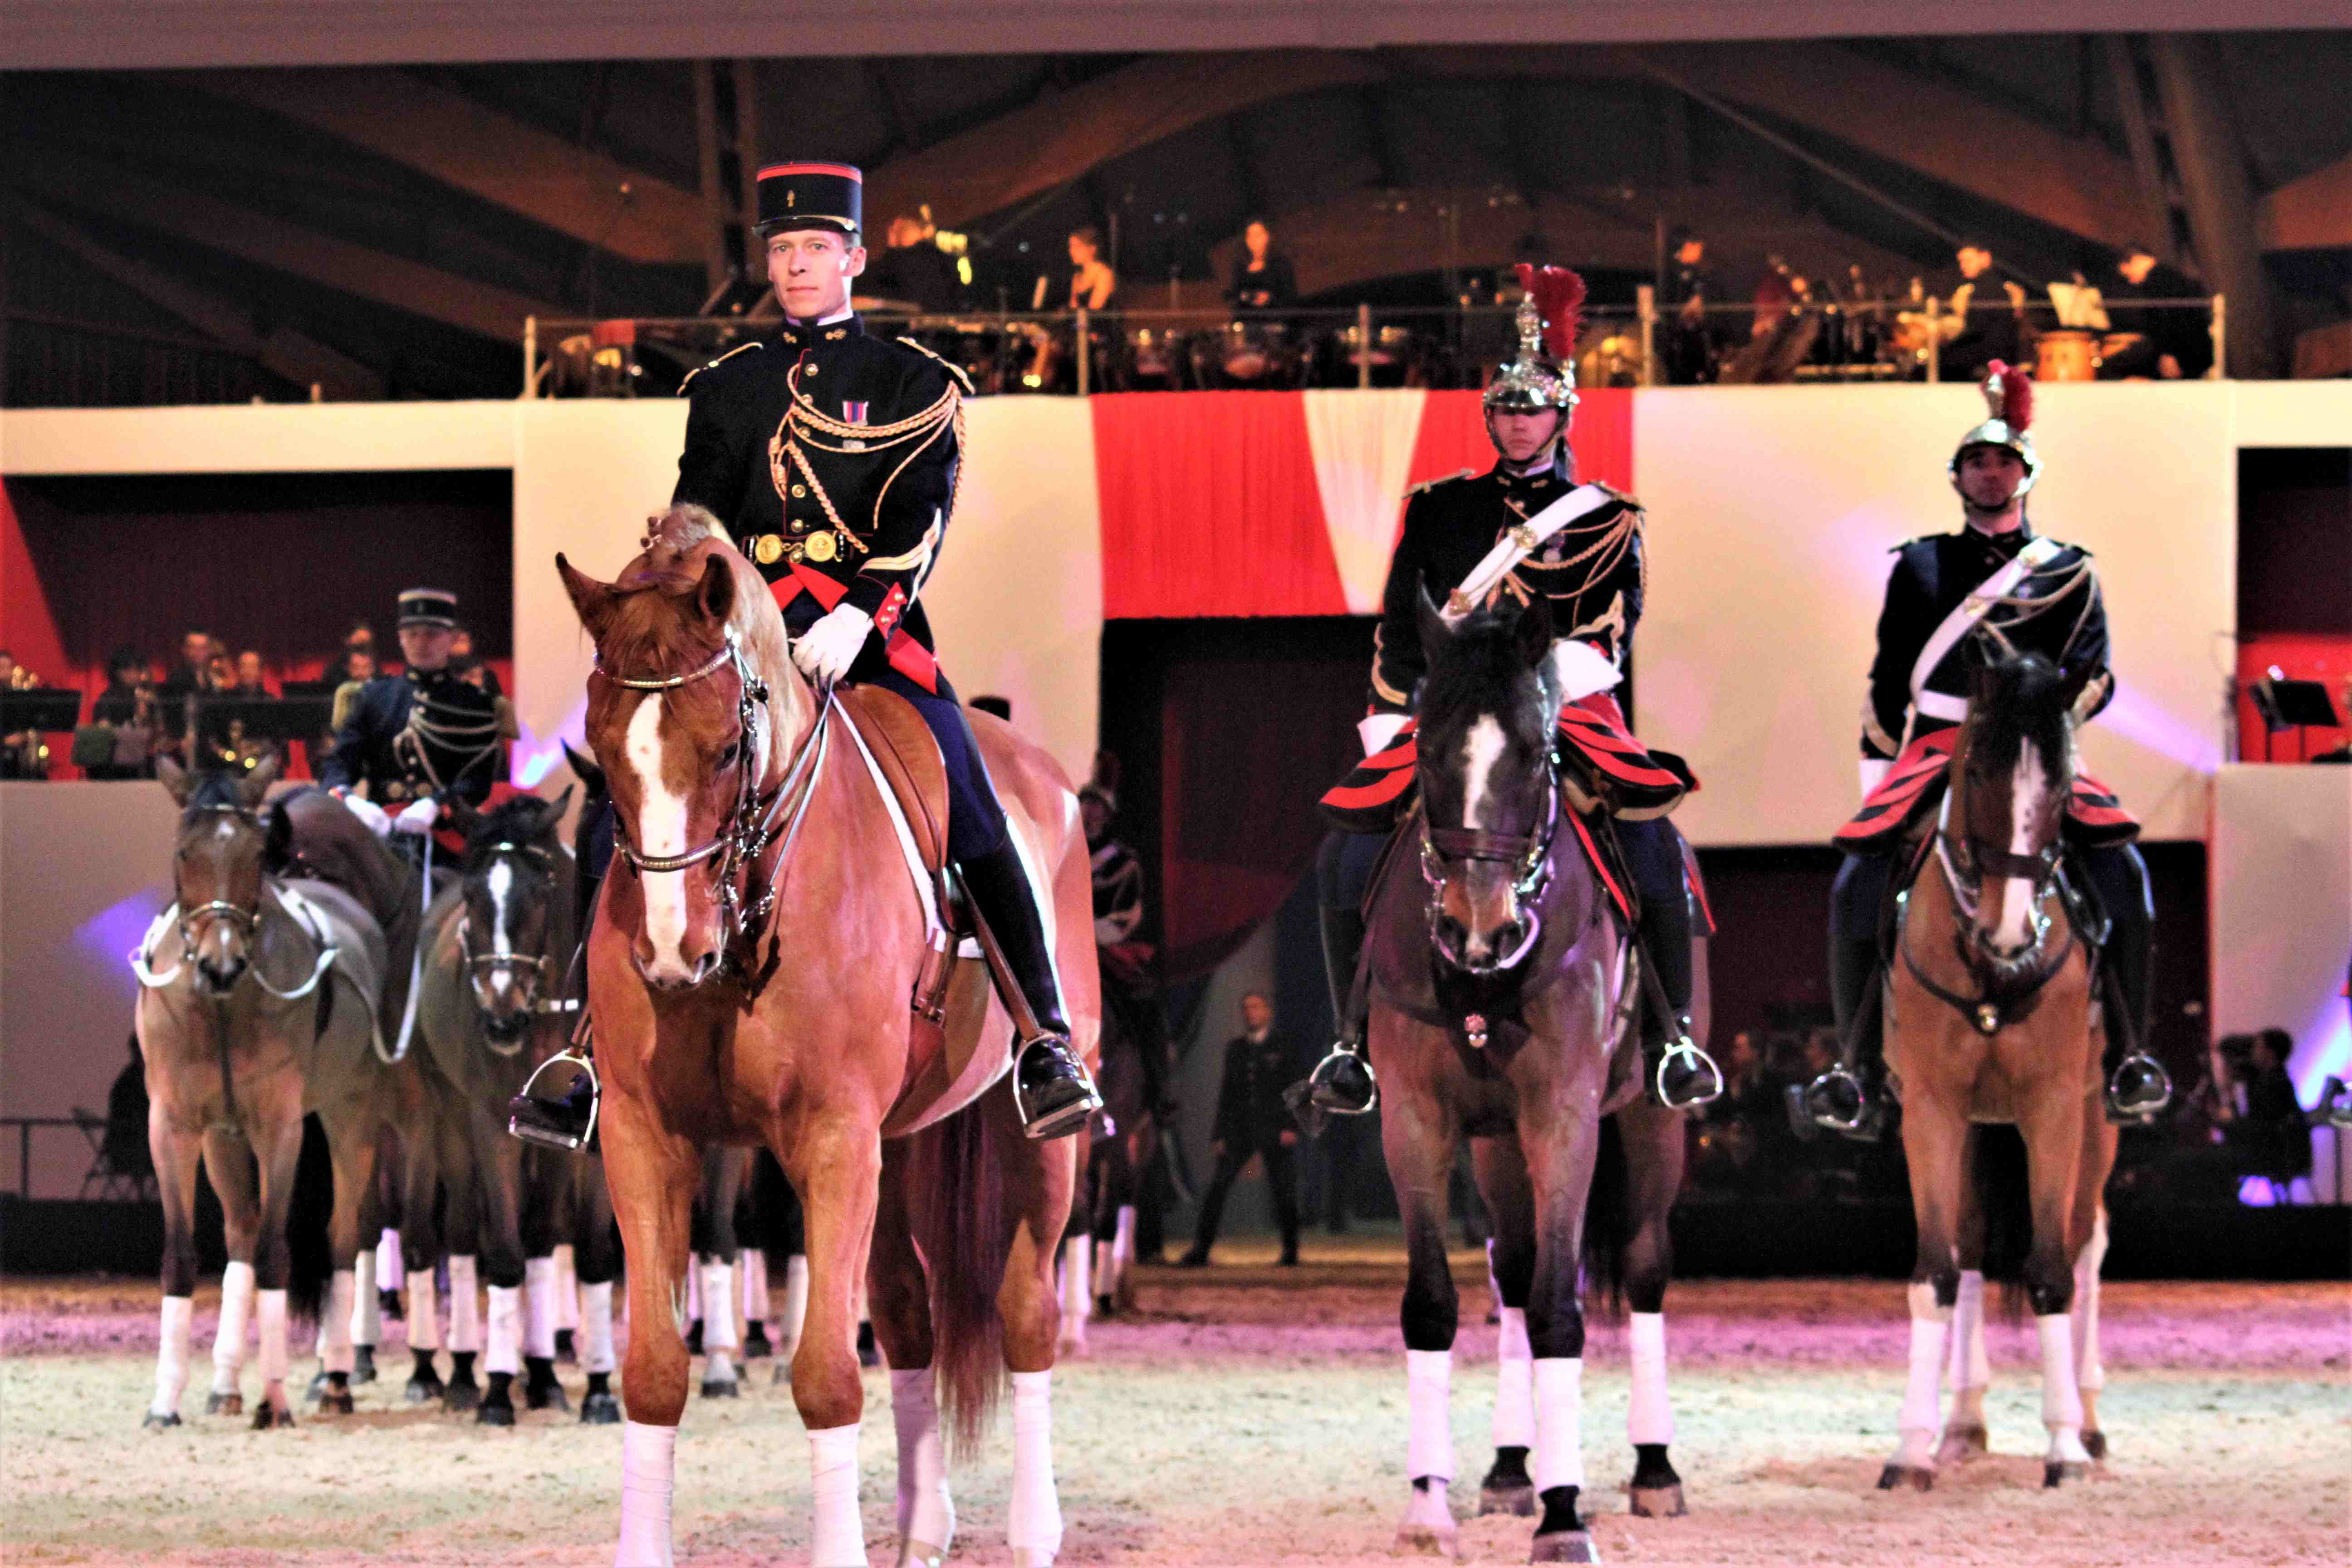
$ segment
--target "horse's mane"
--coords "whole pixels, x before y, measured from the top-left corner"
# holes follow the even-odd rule
[[[1531,677],[1539,689],[1546,679],[1540,669],[1531,670],[1517,637],[1517,616],[1483,610],[1473,613],[1455,625],[1451,639],[1433,656],[1422,687],[1419,705],[1424,728],[1442,722],[1465,708],[1492,709],[1500,706],[1500,700]]]
[[[1983,702],[1970,705],[1975,722],[1969,744],[1972,762],[1994,772],[2006,772],[2015,767],[2024,746],[2032,743],[2048,762],[2067,758],[2073,740],[2063,672],[2042,656],[2032,652],[1998,661],[1987,670]]]
[[[550,824],[545,803],[535,795],[511,796],[480,816],[467,837],[462,865],[463,873],[471,876],[487,858],[490,846],[500,843],[531,844],[545,836]]]

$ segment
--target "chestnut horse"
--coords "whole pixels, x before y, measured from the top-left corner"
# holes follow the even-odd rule
[[[1549,601],[1450,622],[1423,595],[1419,626],[1430,671],[1422,688],[1418,772],[1421,808],[1371,894],[1368,931],[1370,1051],[1383,1089],[1382,1147],[1403,1216],[1410,1270],[1401,1313],[1408,1364],[1408,1500],[1396,1545],[1452,1555],[1458,1537],[1448,1498],[1454,1465],[1447,1405],[1459,1300],[1446,1254],[1448,1185],[1461,1139],[1470,1140],[1475,1177],[1494,1222],[1492,1264],[1502,1319],[1495,1464],[1483,1483],[1480,1511],[1541,1512],[1531,1549],[1533,1562],[1597,1562],[1579,1506],[1585,1481],[1579,1425],[1585,1325],[1581,1273],[1633,1307],[1633,1510],[1648,1515],[1683,1512],[1681,1484],[1670,1463],[1662,1304],[1671,1261],[1666,1224],[1682,1170],[1684,1119],[1645,1098],[1637,1034],[1631,1029],[1636,963],[1577,821],[1561,803],[1555,724],[1561,704]]]
[[[1917,1252],[1910,1288],[1911,1352],[1896,1450],[1881,1473],[1880,1488],[1931,1487],[1939,1458],[1962,1458],[1983,1443],[1980,1277],[1963,1322],[1953,1424],[1939,1447],[1939,1384],[1964,1273],[1981,1259],[1982,1220],[1973,1206],[1973,1122],[2015,1122],[2025,1142],[2032,1239],[2022,1273],[2042,1352],[2045,1486],[2084,1476],[2091,1462],[2081,1381],[2099,1378],[2090,1299],[2079,1328],[2072,1314],[2079,1289],[2092,1299],[2105,1234],[2102,1195],[2116,1146],[2101,1102],[2103,1040],[2094,1003],[2092,958],[2059,888],[2060,839],[2074,777],[2073,707],[2083,682],[2032,654],[1977,666],[1927,865],[1898,903],[1885,994],[1885,1061],[1904,1106],[1902,1131],[1917,1223]]]
[[[1013,1034],[978,961],[958,963],[941,1029],[919,1024],[909,1005],[923,968],[929,918],[842,700],[811,687],[793,666],[783,620],[764,583],[707,512],[683,506],[653,521],[646,550],[609,585],[556,562],[600,665],[590,679],[585,734],[612,789],[619,844],[591,932],[586,967],[604,1089],[603,1156],[626,1254],[631,1331],[622,1378],[626,1409],[618,1564],[668,1563],[676,1430],[688,1389],[683,1334],[692,1205],[707,1146],[762,1144],[773,1152],[804,1207],[810,1275],[806,1328],[792,1364],[792,1392],[811,1439],[814,1521],[811,1558],[821,1568],[866,1562],[857,1497],[857,1436],[865,1402],[854,1345],[856,1281],[866,1272],[877,1336],[889,1362],[899,1448],[900,1563],[942,1557],[952,1530],[940,1419],[969,1447],[1010,1371],[1015,1430],[1009,1539],[1017,1563],[1050,1563],[1062,1537],[1050,1451],[1050,1383],[1059,1318],[1051,1266],[1072,1202],[1078,1140],[1028,1142],[1001,1079],[1009,1070]],[[1045,902],[1078,1048],[1093,1056],[1098,1026],[1089,868],[1074,794],[1052,760],[1005,726],[976,713],[973,729]]]

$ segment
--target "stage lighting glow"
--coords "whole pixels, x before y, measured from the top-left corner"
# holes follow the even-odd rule
[[[527,723],[520,724],[520,738],[513,743],[510,761],[512,781],[524,790],[533,789],[555,769],[564,764],[563,745],[567,742],[585,752],[584,721],[586,700],[583,695],[550,735],[542,741]]]
[[[152,922],[172,900],[169,884],[158,882],[150,884],[96,914],[75,930],[75,945],[105,973],[120,975],[126,1000],[131,995],[136,984],[125,960],[141,941]]]
[[[2295,1034],[2295,1048],[2290,1068],[2300,1101],[2307,1107],[2316,1102],[2327,1077],[2352,1079],[2352,1016],[2347,1016],[2347,1004],[2343,997],[2328,997],[2319,1014]]]
[[[2113,699],[2094,722],[2105,725],[2130,741],[2199,773],[2212,773],[2220,770],[2223,759],[2219,733],[2186,722],[2135,690],[2129,684],[2119,679]]]

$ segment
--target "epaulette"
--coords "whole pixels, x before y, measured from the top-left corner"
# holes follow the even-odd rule
[[[1446,484],[1475,477],[1477,471],[1467,467],[1454,474],[1438,477],[1411,487],[1406,493],[1408,498],[1426,492],[1440,485]]]
[[[684,395],[694,378],[705,371],[712,369],[740,353],[765,347],[764,342],[756,341],[742,344],[688,373],[681,382],[678,390],[678,395]]]
[[[974,395],[974,387],[968,373],[961,367],[911,337],[901,336],[894,340],[897,343],[914,350],[937,362],[960,386],[963,395]]]
[[[1889,548],[1889,553],[1900,553],[1915,545],[1931,543],[1948,535],[1939,533],[1919,536],[1902,542]]]

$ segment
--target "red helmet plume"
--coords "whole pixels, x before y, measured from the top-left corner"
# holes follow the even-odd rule
[[[1570,268],[1519,263],[1517,269],[1522,290],[1535,301],[1542,321],[1542,340],[1545,352],[1556,361],[1566,362],[1571,358],[1580,331],[1582,312],[1588,287],[1580,274]]]

